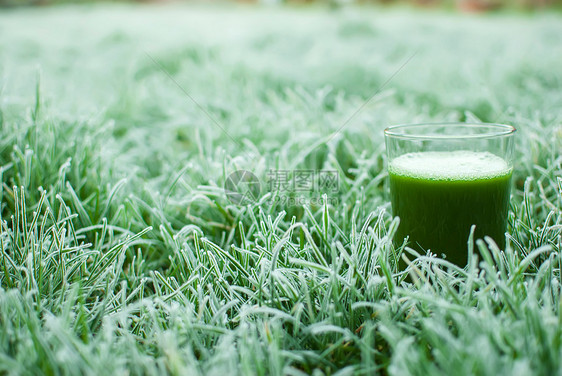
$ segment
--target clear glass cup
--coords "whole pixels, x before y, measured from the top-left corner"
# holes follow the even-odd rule
[[[406,237],[411,248],[424,253],[429,250],[461,267],[466,266],[468,254],[467,243],[471,227],[475,224],[475,239],[490,236],[502,250],[505,246],[505,236],[513,167],[513,154],[515,127],[503,124],[436,123],[392,126],[384,130],[389,172],[391,200],[393,214],[401,219],[394,241],[397,246],[401,245]]]

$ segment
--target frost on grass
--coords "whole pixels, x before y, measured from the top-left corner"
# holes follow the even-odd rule
[[[528,17],[497,15],[484,18],[375,9],[329,11],[245,9],[219,11],[200,8],[134,7],[121,5],[20,10],[0,15],[2,56],[0,106],[1,223],[0,244],[0,372],[11,374],[316,374],[556,374],[561,366],[560,271],[562,188],[561,32],[559,15]],[[387,124],[424,121],[487,121],[511,123],[519,129],[509,225],[509,246],[504,253],[485,240],[479,240],[465,271],[427,254],[417,257],[389,242],[397,224],[389,214],[382,130]],[[222,187],[229,172],[246,168],[263,181],[270,169],[338,170],[341,185],[333,200],[302,207],[284,206],[267,199],[243,207],[228,202]],[[415,58],[338,133],[331,137],[415,50]],[[396,268],[402,254],[410,258],[409,279]],[[210,117],[175,84],[185,89]]]

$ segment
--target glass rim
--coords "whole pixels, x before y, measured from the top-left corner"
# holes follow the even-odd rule
[[[395,138],[406,140],[413,140],[426,139],[424,140],[439,139],[443,140],[452,139],[481,139],[501,137],[511,136],[516,132],[516,128],[511,125],[496,123],[473,123],[451,122],[436,122],[434,123],[416,123],[395,125],[387,127],[384,131],[385,136]],[[435,134],[420,131],[411,133],[406,133],[400,132],[400,130],[415,129],[436,126],[446,126],[446,125],[465,129],[468,128],[475,128],[480,127],[482,132],[471,134]]]

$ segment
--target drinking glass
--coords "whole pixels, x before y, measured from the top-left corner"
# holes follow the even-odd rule
[[[397,246],[401,245],[407,236],[410,247],[422,253],[429,250],[461,267],[466,266],[468,255],[467,242],[471,227],[475,225],[475,239],[490,236],[502,250],[505,246],[505,236],[513,166],[513,150],[515,129],[512,125],[477,123],[430,123],[391,126],[384,130],[390,183],[391,202],[393,214],[401,219],[394,241]]]

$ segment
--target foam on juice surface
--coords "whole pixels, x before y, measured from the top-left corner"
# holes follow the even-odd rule
[[[389,171],[394,174],[419,178],[437,180],[472,180],[506,175],[512,170],[504,159],[488,152],[458,151],[451,152],[426,152],[410,153],[402,155],[392,160],[389,165]]]

